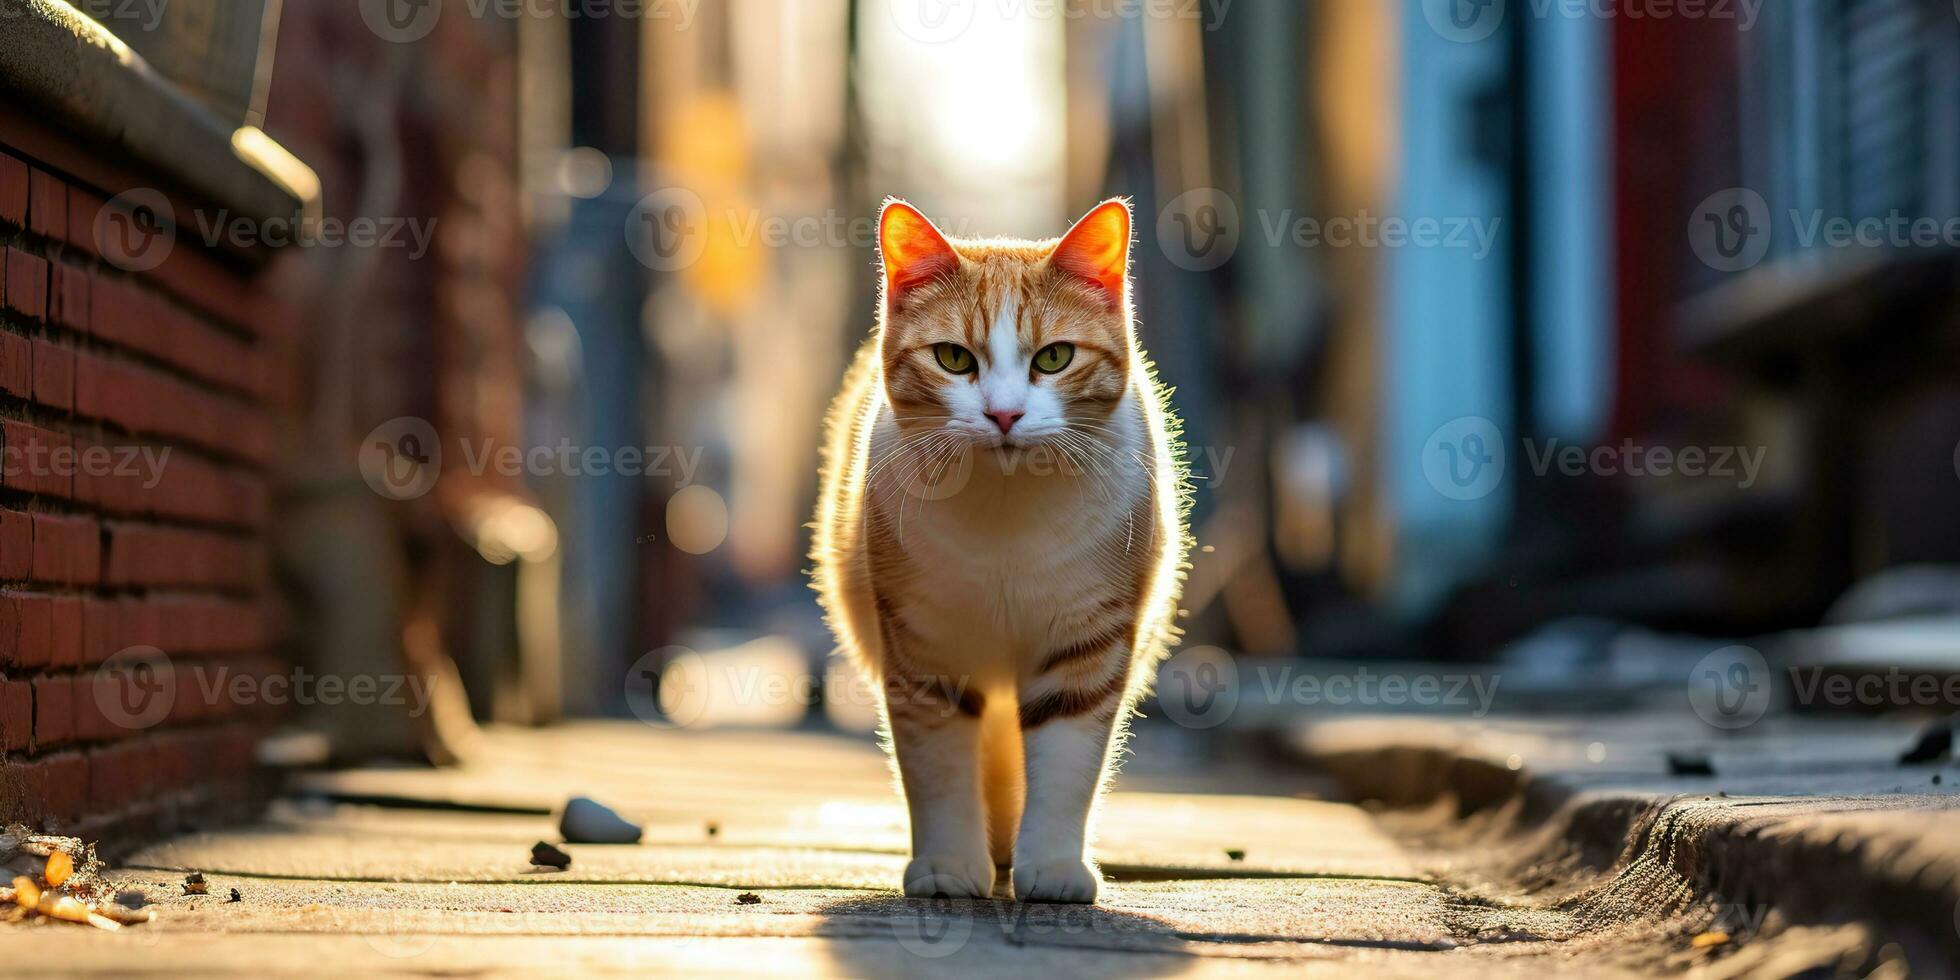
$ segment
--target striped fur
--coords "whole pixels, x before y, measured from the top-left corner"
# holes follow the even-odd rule
[[[1012,866],[1014,895],[1025,900],[1094,901],[1098,878],[1088,853],[1092,813],[1120,751],[1126,718],[1174,638],[1173,616],[1188,539],[1184,524],[1187,485],[1168,402],[1136,344],[1127,284],[1128,207],[1106,202],[1058,241],[947,241],[908,205],[891,201],[880,224],[885,276],[879,333],[861,350],[831,411],[815,537],[815,584],[839,643],[885,690],[886,739],[912,816],[913,859],[903,882],[908,895],[987,896],[998,866]],[[1074,345],[1073,360],[1053,375],[1032,367],[1035,353],[1056,342]],[[956,344],[974,356],[973,373],[949,372],[937,353],[940,344]],[[992,414],[1007,409],[1024,413],[1004,432]]]

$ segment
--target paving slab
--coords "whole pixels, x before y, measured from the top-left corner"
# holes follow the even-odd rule
[[[1096,907],[1016,904],[1001,890],[991,902],[906,900],[896,889],[905,858],[904,812],[881,754],[872,742],[811,733],[685,733],[632,724],[586,725],[548,731],[490,731],[483,757],[455,770],[375,770],[307,775],[258,825],[163,840],[125,855],[112,876],[148,901],[157,921],[111,935],[77,927],[20,927],[4,937],[25,960],[83,971],[515,973],[608,972],[765,975],[912,976],[929,971],[991,976],[1293,975],[1363,970],[1383,976],[1537,976],[1563,966],[1603,976],[1643,974],[1694,954],[1678,922],[1660,915],[1591,924],[1554,907],[1501,905],[1463,894],[1359,806],[1297,795],[1326,780],[1237,760],[1138,766],[1122,776],[1104,811],[1099,851],[1108,881]],[[528,866],[530,843],[557,839],[550,811],[571,793],[594,795],[648,826],[639,845],[566,845],[572,866],[557,872]],[[185,896],[179,884],[189,869],[205,873],[209,895]],[[1196,790],[1178,791],[1177,769],[1189,767]]]

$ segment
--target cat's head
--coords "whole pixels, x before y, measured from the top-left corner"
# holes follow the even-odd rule
[[[1060,239],[1038,242],[949,240],[916,208],[895,199],[887,201],[879,223],[883,272],[881,350],[885,390],[901,427],[910,432],[937,429],[981,446],[1037,446],[1070,438],[1062,433],[1094,434],[1124,397],[1130,385],[1133,348],[1127,278],[1132,218],[1127,201],[1113,199],[1096,207]]]

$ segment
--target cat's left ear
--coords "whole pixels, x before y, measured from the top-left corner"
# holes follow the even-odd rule
[[[1128,271],[1131,236],[1131,210],[1127,199],[1116,198],[1103,202],[1076,223],[1057,245],[1050,259],[1055,266],[1080,278],[1103,292],[1112,310],[1121,306]]]
[[[901,199],[888,198],[880,215],[880,251],[885,273],[885,299],[894,311],[901,308],[910,292],[959,267],[960,259],[953,247],[924,214]]]

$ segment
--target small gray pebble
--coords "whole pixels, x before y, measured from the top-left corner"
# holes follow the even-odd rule
[[[567,843],[619,844],[637,843],[642,837],[642,828],[624,819],[609,808],[587,797],[574,797],[568,801],[561,816],[560,832]]]

